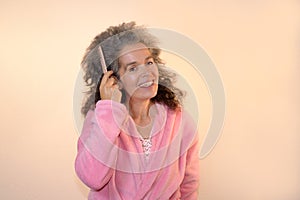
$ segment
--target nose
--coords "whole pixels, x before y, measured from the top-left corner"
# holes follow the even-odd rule
[[[152,71],[151,69],[152,68],[146,65],[140,65],[140,70],[141,76],[144,76],[142,77],[150,75]]]
[[[147,72],[152,71],[152,67],[153,68],[151,65],[143,64],[141,65],[139,65],[140,71],[143,72]]]

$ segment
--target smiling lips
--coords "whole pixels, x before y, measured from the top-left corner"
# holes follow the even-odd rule
[[[145,88],[152,86],[154,83],[153,79],[152,81],[145,82],[138,85],[138,87]]]

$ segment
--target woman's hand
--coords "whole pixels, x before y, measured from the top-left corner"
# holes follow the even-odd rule
[[[105,73],[104,73],[103,77],[101,81],[99,89],[100,93],[100,96],[102,100],[113,100],[117,102],[121,102],[122,93],[121,92],[119,89],[119,87],[117,79],[113,76],[111,76],[113,73],[113,71],[109,71]]]

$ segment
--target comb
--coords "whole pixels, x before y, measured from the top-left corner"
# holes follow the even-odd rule
[[[103,73],[106,73],[107,71],[107,67],[105,61],[104,56],[101,46],[101,44],[98,49],[100,56],[100,61]]]

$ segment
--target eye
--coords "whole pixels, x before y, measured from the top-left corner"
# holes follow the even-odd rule
[[[133,72],[137,70],[137,67],[134,65],[131,66],[127,68],[129,69],[126,69],[130,72]]]
[[[147,59],[146,65],[153,65],[154,63],[154,59],[152,58],[148,58],[150,59]]]
[[[155,63],[153,61],[149,61],[148,60],[147,65],[151,65]]]

